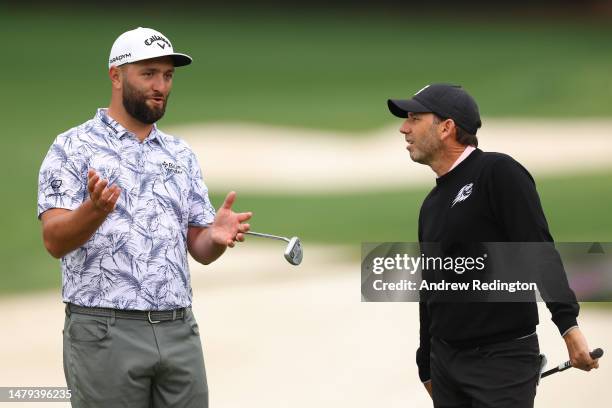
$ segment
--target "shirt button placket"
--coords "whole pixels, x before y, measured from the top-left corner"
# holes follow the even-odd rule
[[[144,174],[144,169],[142,157],[143,157],[143,148],[141,143],[134,137],[131,142],[138,146],[138,150],[135,154],[134,161],[137,167],[136,181],[137,197],[140,197],[141,193],[140,189],[141,187],[141,181]],[[140,205],[138,205],[134,208],[136,208]]]

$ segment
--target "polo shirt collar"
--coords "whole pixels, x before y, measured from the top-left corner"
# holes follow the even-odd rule
[[[107,114],[108,108],[99,108],[96,113],[95,118],[101,122],[109,130],[109,134],[113,135],[119,139],[122,139],[124,136],[134,134],[128,130]],[[156,141],[161,144],[162,142],[162,136],[158,129],[156,124],[153,124],[153,127],[148,137],[143,142],[152,141]]]

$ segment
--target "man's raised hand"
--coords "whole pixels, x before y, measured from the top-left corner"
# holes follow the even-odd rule
[[[237,241],[244,242],[244,233],[250,230],[250,224],[243,223],[252,217],[252,212],[237,213],[232,210],[232,206],[236,198],[236,192],[232,191],[226,197],[223,204],[218,210],[213,224],[211,227],[211,237],[214,242],[218,244],[233,247]]]
[[[94,169],[89,169],[88,174],[88,180],[87,187],[89,192],[90,198],[96,209],[108,213],[112,212],[115,208],[116,204],[122,190],[116,185],[108,186],[109,181],[105,179],[101,179]]]

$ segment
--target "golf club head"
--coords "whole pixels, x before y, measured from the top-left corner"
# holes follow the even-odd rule
[[[303,249],[300,241],[298,237],[292,237],[289,242],[285,251],[284,254],[286,260],[293,265],[298,265],[301,263],[303,256]]]
[[[539,385],[539,383],[542,377],[542,375],[546,367],[547,363],[547,359],[545,355],[544,354],[540,354],[540,368],[537,383],[536,385]]]

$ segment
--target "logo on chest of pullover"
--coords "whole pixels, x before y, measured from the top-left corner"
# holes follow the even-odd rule
[[[473,183],[469,183],[462,187],[454,199],[452,203],[451,208],[456,204],[465,200],[471,195],[473,187]]]

